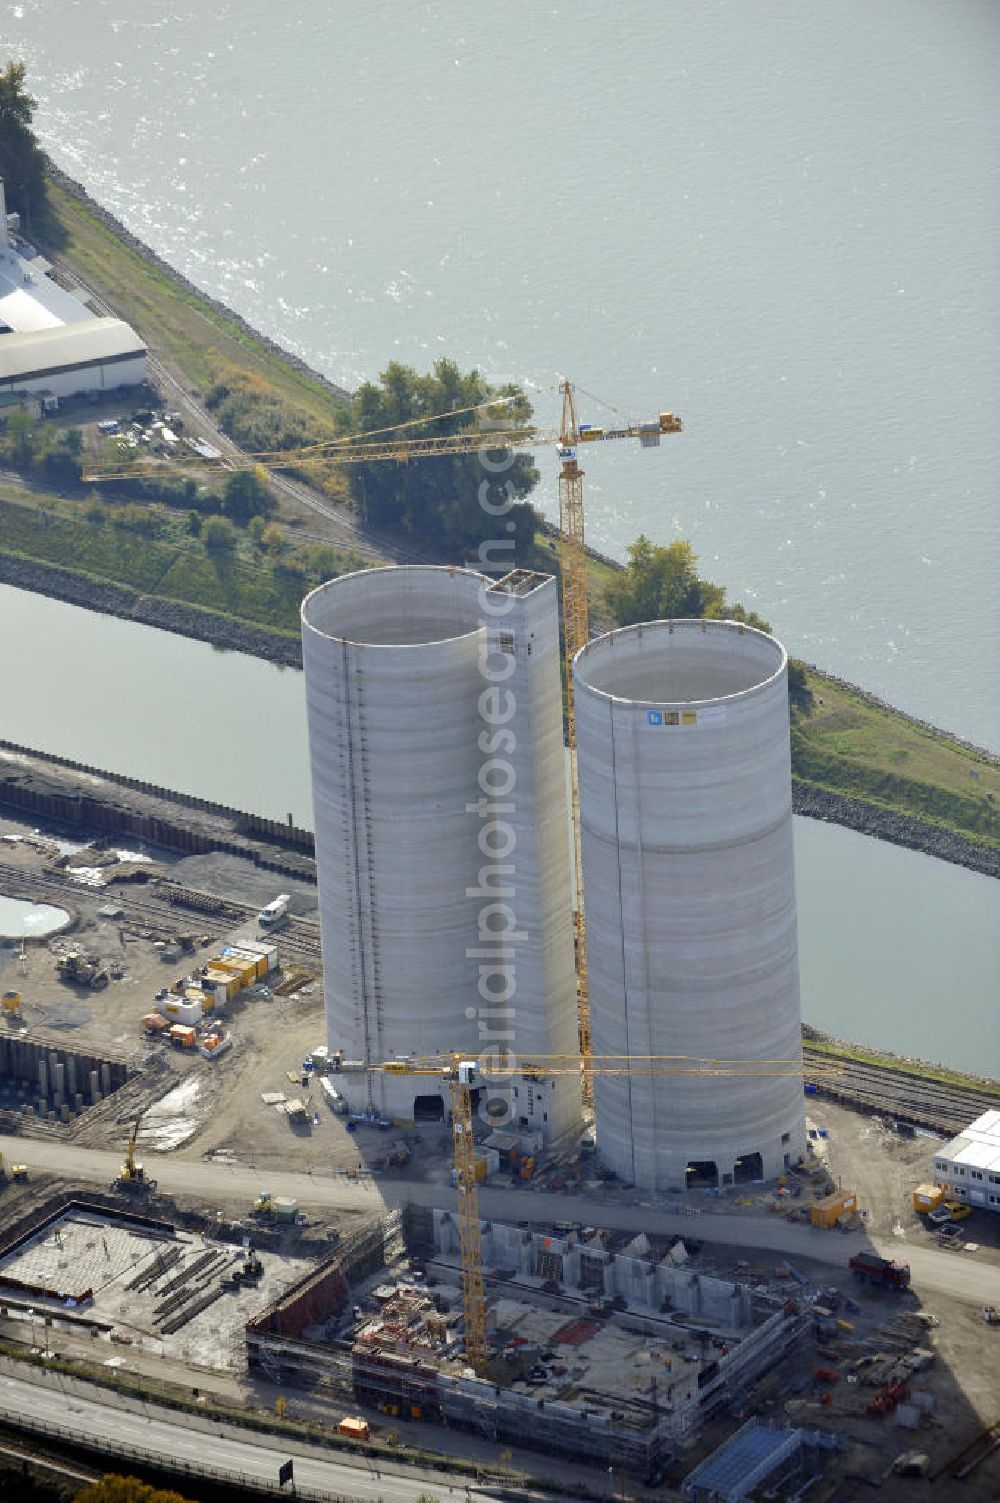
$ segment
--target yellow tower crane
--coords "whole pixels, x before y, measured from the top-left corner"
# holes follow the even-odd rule
[[[225,468],[297,469],[311,465],[368,463],[382,461],[402,463],[434,456],[556,445],[561,464],[558,483],[561,598],[572,816],[577,900],[574,919],[580,1051],[584,1061],[581,1083],[584,1101],[592,1102],[592,1081],[586,1063],[590,1053],[590,1019],[572,667],[573,656],[590,640],[583,478],[576,451],[583,444],[637,438],[643,448],[658,446],[662,435],[682,432],[682,420],[671,412],[662,412],[651,422],[619,421],[616,426],[602,427],[577,422],[574,384],[566,378],[560,384],[562,411],[559,431],[519,427],[494,420],[470,424],[464,431],[423,438],[412,431],[431,422],[474,416],[481,419],[520,400],[520,396],[492,399],[482,404],[426,416],[359,435],[350,435],[301,449],[247,454],[240,460],[225,459]],[[162,473],[162,467],[145,464],[84,475],[87,481],[113,480]]]
[[[485,1376],[489,1357],[474,1128],[476,1096],[481,1080],[478,1062],[453,1054],[390,1060],[369,1065],[369,1072],[410,1076],[432,1076],[445,1081],[449,1087],[455,1169],[466,1358],[478,1376]],[[582,1055],[535,1055],[517,1060],[515,1074],[522,1078],[574,1075],[581,1076],[586,1068],[592,1075],[617,1076],[787,1077],[801,1078],[806,1068],[801,1059],[719,1059],[674,1055]],[[809,1062],[809,1078],[818,1081],[842,1074],[841,1065]]]
[[[580,1050],[583,1061],[581,1088],[585,1103],[593,1102],[593,1083],[590,1069],[591,1039],[578,770],[576,751],[575,701],[572,666],[575,655],[590,639],[583,483],[584,474],[576,454],[580,443],[638,437],[644,447],[658,446],[661,434],[682,432],[682,421],[670,412],[661,412],[657,421],[607,429],[578,425],[572,382],[565,380],[561,383],[562,407],[559,453],[561,460],[559,480],[559,544],[565,665],[567,736],[570,758],[571,807],[577,899],[574,919]]]

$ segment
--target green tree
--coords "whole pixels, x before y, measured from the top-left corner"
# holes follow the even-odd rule
[[[250,538],[255,547],[260,547],[262,544],[263,535],[267,526],[265,519],[259,515],[251,517],[247,530]]]
[[[808,684],[805,666],[801,661],[789,657],[788,661],[787,676],[789,698],[793,705],[802,710],[807,710],[812,706],[813,694]]]
[[[276,556],[288,551],[291,546],[281,528],[274,523],[270,523],[264,527],[260,535],[259,544],[266,551]]]
[[[478,562],[505,572],[534,540],[539,518],[525,500],[538,481],[538,471],[529,455],[513,454],[509,467],[498,469],[507,456],[501,449],[475,454],[434,456],[403,465],[385,461],[352,466],[351,493],[355,507],[372,523],[401,530],[422,544],[469,556],[490,542],[501,543]],[[415,437],[447,436],[475,429],[477,414],[463,411],[497,398],[497,406],[488,415],[507,429],[529,430],[532,408],[516,387],[491,388],[476,371],[462,373],[453,361],[439,360],[430,374],[422,375],[394,361],[376,383],[365,383],[357,390],[350,413],[352,430],[360,435],[422,420],[407,431]]]
[[[45,158],[34,137],[32,125],[36,102],[25,88],[25,63],[12,61],[0,73],[0,177],[3,177],[8,210],[19,210],[29,230],[34,222],[45,219],[46,206],[45,183]]]
[[[3,454],[10,464],[19,469],[27,469],[32,466],[42,447],[41,435],[37,423],[25,411],[17,410],[10,413],[6,422],[6,431],[3,443]]]
[[[83,434],[79,428],[58,430],[51,424],[45,423],[39,431],[39,451],[36,461],[47,478],[56,482],[79,483],[82,473]]]
[[[252,469],[238,470],[228,474],[224,487],[222,505],[223,514],[231,519],[238,526],[246,526],[254,516],[268,517],[276,511],[276,503],[268,486],[266,472],[259,466]]]
[[[158,1488],[135,1477],[115,1474],[106,1474],[101,1481],[88,1486],[76,1494],[73,1503],[190,1503],[182,1495],[173,1490]]]
[[[727,605],[725,588],[700,577],[697,570],[698,559],[689,541],[678,541],[666,546],[656,546],[641,534],[628,550],[629,564],[606,586],[605,599],[620,626],[660,619],[703,618],[737,620],[764,630],[770,630],[767,622],[739,604]]]
[[[330,579],[338,573],[338,560],[335,551],[329,546],[322,544],[310,544],[297,550],[296,555],[308,575],[318,580]]]
[[[211,516],[204,519],[201,528],[201,538],[207,551],[217,553],[234,552],[237,541],[237,532],[232,522],[224,517]]]

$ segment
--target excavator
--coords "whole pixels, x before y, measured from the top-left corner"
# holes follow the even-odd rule
[[[136,1157],[136,1142],[142,1114],[134,1122],[126,1144],[126,1157],[120,1168],[118,1177],[112,1182],[111,1189],[127,1193],[152,1193],[156,1191],[157,1181],[148,1177],[141,1162]]]
[[[0,1188],[8,1182],[22,1182],[28,1180],[28,1170],[27,1165],[20,1163],[12,1163],[8,1166],[3,1154],[0,1152]]]

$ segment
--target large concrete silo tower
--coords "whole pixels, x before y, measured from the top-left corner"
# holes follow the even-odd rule
[[[654,1054],[747,1061],[800,1060],[801,1050],[786,655],[780,644],[762,632],[723,621],[679,620],[629,627],[590,642],[576,657],[574,667],[593,1053]],[[600,1156],[624,1179],[660,1191],[729,1184],[778,1174],[804,1147],[803,1091],[800,1077],[654,1077],[634,1075],[595,1078],[596,1121]]]
[[[504,1067],[519,1055],[573,1052],[578,1047],[555,580],[521,570],[496,581],[470,570],[418,566],[373,569],[333,580],[311,593],[301,606],[329,1044],[349,1061],[373,1062],[457,1050],[476,1058],[495,1050]],[[349,1073],[342,1080],[350,1101],[403,1117],[433,1118],[447,1109],[442,1086],[433,1080]],[[515,1081],[510,1125],[540,1130],[549,1141],[577,1127],[581,1105],[576,1080]]]

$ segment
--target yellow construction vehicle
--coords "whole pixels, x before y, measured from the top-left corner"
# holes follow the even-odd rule
[[[21,994],[15,990],[9,990],[4,992],[0,1001],[0,1011],[9,1018],[15,1018],[20,1015],[22,1006]]]
[[[27,1165],[20,1163],[7,1165],[4,1156],[0,1152],[0,1188],[9,1180],[13,1182],[24,1181],[28,1179],[28,1170]]]
[[[130,1193],[141,1192],[155,1192],[157,1182],[146,1175],[143,1164],[136,1158],[136,1142],[141,1119],[141,1114],[134,1122],[126,1144],[126,1157],[120,1168],[118,1177],[112,1184],[112,1188]]]

